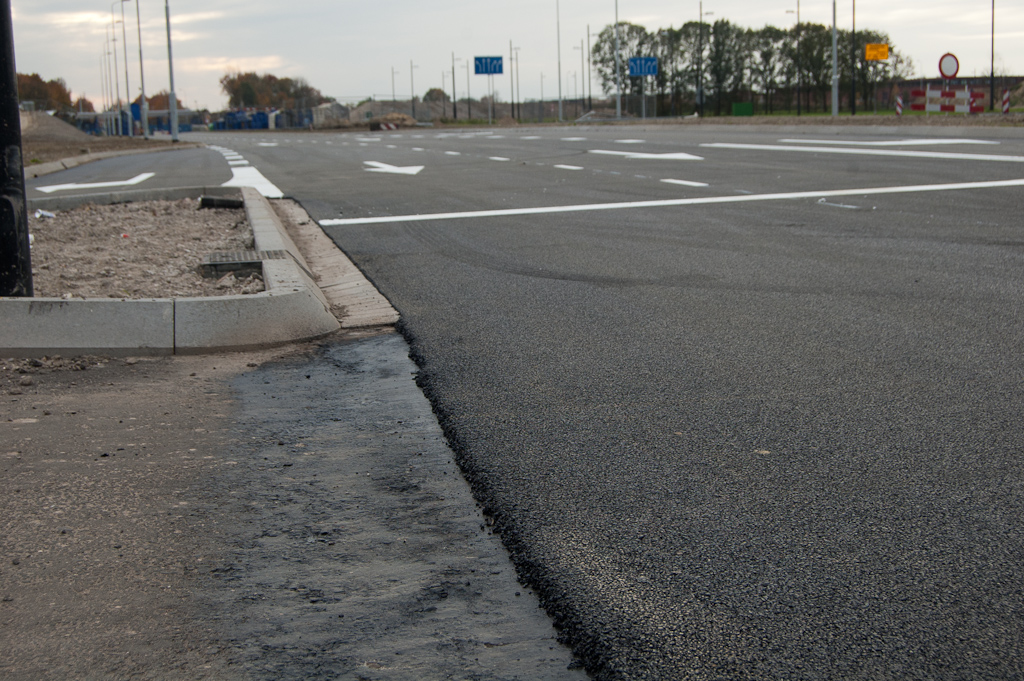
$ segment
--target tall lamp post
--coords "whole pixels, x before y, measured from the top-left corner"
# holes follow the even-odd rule
[[[851,116],[856,115],[856,88],[857,66],[856,26],[855,19],[855,0],[852,0],[852,7],[853,11],[852,16],[851,51]]]
[[[995,0],[992,0],[991,39],[991,51],[990,55],[991,59],[990,66],[990,111],[994,111],[994,39],[995,17]]]
[[[572,49],[579,49],[581,53],[581,63],[580,78],[582,79],[586,73],[585,64],[584,39],[581,39],[581,43],[579,47],[575,47]],[[581,107],[585,109],[586,86],[583,82],[581,103]]]
[[[797,69],[797,93],[798,115],[801,116],[801,87],[802,83],[801,62],[801,33],[800,10],[800,5],[799,0],[797,0],[796,19],[797,47],[796,63]],[[787,10],[787,13],[793,13],[793,10]]]
[[[558,0],[556,0],[556,33],[557,43],[558,83],[559,100],[558,107],[558,120],[560,123],[563,119],[562,76],[560,42],[560,12]]]
[[[179,142],[179,132],[177,102],[175,90],[171,34],[171,25],[169,7],[169,0],[165,0],[165,11],[168,53],[169,79],[170,90],[169,94],[170,130],[172,142]]]
[[[836,0],[833,0],[832,51],[832,110],[831,115],[834,117],[838,116],[839,104],[839,86],[838,63],[838,36],[836,22]]]
[[[615,0],[615,55],[616,101],[616,118],[621,119],[622,114],[621,95],[622,87],[621,89],[620,42],[618,7],[618,0]]]
[[[115,90],[117,98],[117,110],[118,114],[117,133],[119,136],[123,133],[122,122],[123,111],[120,98],[118,69],[118,57],[116,47],[116,23],[114,11],[114,5],[118,4],[121,0],[116,0],[111,5],[111,22],[113,49],[114,67],[114,74]]]
[[[141,96],[140,115],[143,135],[146,140],[150,137],[150,131],[148,117],[148,103],[145,92],[143,61],[143,53],[141,33],[141,22],[139,10],[139,0],[136,1],[138,38],[139,42],[139,60],[140,70]]]
[[[702,7],[702,0],[699,4],[700,19],[698,26],[698,62],[697,85],[697,95],[699,110],[699,116],[703,119],[704,107],[704,97],[702,81],[702,63],[703,45],[702,41],[704,30],[704,17],[713,15],[713,12],[704,13]]]
[[[395,113],[397,107],[395,85],[395,76],[397,72],[394,67],[391,67],[391,78],[393,101],[392,112]]]
[[[415,120],[416,117],[415,108],[415,99],[414,76],[414,69],[419,67],[414,65],[413,60],[410,60],[410,74],[411,96],[411,108],[412,116]]]
[[[467,78],[467,123],[471,118],[471,96],[470,81],[471,63],[468,57],[467,60],[464,66],[465,66]]]
[[[452,102],[453,107],[452,111],[453,115],[453,120],[457,120],[457,100],[456,77],[455,65],[456,59],[452,51],[452,85],[453,83]]]
[[[126,101],[128,106],[129,116],[129,136],[134,138],[134,125],[133,118],[131,114],[131,102],[127,52],[126,27],[124,8],[124,3],[131,0],[119,0],[122,16],[121,22],[122,24],[122,35],[124,62],[126,89]]]

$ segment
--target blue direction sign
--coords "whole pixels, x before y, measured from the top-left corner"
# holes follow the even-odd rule
[[[499,56],[487,56],[483,57],[475,57],[475,75],[499,75],[503,73],[503,57]]]
[[[633,77],[644,76],[653,76],[658,74],[658,59],[655,57],[633,57],[629,59],[629,76]]]

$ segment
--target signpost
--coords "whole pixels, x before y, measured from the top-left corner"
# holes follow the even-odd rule
[[[488,79],[490,94],[490,103],[488,109],[489,118],[488,123],[492,123],[494,98],[493,89],[493,75],[501,75],[503,72],[503,56],[479,56],[474,58],[474,67],[476,75],[487,75]]]
[[[865,61],[884,61],[889,59],[889,48],[888,44],[866,44],[865,49]]]
[[[948,80],[955,78],[959,69],[959,63],[957,57],[951,53],[946,53],[940,58],[939,65],[939,70],[942,77]]]
[[[658,73],[658,59],[655,57],[632,57],[628,59],[629,73],[629,77],[641,77],[641,83],[642,117],[646,119],[646,99],[644,93],[644,81],[646,76],[656,76]]]

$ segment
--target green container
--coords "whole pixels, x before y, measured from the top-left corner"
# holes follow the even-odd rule
[[[732,116],[753,116],[753,102],[746,102],[742,103],[732,103]]]

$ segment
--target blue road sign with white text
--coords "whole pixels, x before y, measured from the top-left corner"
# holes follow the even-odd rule
[[[658,59],[655,57],[633,57],[629,59],[629,76],[633,77],[646,76],[653,76],[658,74]]]
[[[488,57],[474,57],[475,75],[499,75],[503,73],[503,57],[499,56],[492,56]]]

